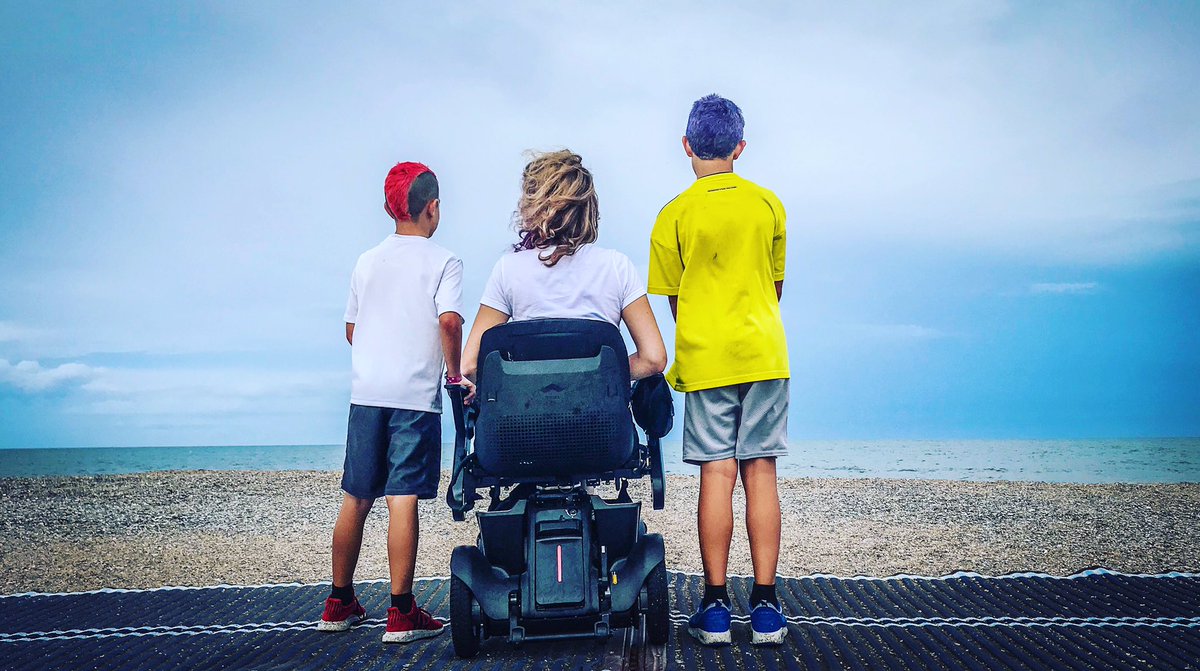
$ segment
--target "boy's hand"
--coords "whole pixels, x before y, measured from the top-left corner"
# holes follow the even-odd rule
[[[464,388],[467,392],[464,397],[463,402],[465,406],[471,405],[475,399],[476,395],[476,385],[464,376],[458,384]]]

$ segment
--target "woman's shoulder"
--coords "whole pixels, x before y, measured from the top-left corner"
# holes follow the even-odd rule
[[[623,253],[614,249],[597,245],[593,243],[583,246],[580,250],[576,252],[577,257],[582,253],[592,259],[596,262],[607,263],[615,265],[623,265],[627,263],[631,263],[628,257]]]
[[[539,250],[533,249],[510,250],[499,255],[493,267],[493,272],[499,272],[505,274],[536,272],[537,268],[541,263],[539,256]]]
[[[631,259],[625,254],[615,249],[600,247],[595,250],[602,255],[604,263],[613,268],[618,272],[627,274],[629,272],[633,271],[635,267]]]

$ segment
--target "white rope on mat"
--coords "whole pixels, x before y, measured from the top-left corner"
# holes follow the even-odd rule
[[[927,576],[907,574],[899,574],[883,577],[857,575],[848,577],[821,573],[799,576],[779,575],[781,579],[801,580],[810,579],[825,579],[845,581],[886,581],[903,580],[926,581],[943,581],[967,578],[981,578],[991,580],[1002,580],[1028,578],[1037,578],[1059,580],[1070,580],[1102,576],[1109,576],[1148,579],[1200,579],[1200,573],[1182,572],[1169,572],[1153,574],[1125,573],[1102,568],[1095,568],[1064,576],[1035,572],[1020,572],[991,576],[968,571],[960,571],[940,576]],[[23,597],[52,597],[97,594],[228,589],[260,589],[323,586],[331,585],[330,580],[308,583],[291,582],[248,585],[223,584],[202,586],[169,586],[146,588],[110,588],[73,592],[29,592],[0,595],[0,599]],[[449,576],[415,577],[417,583],[449,580]],[[373,584],[390,582],[388,577],[364,580],[355,580],[355,584]],[[700,572],[668,570],[668,573],[685,576],[703,576]],[[732,574],[728,577],[750,579],[752,575]]]
[[[899,628],[944,627],[1015,627],[1038,628],[1064,627],[1087,628],[1200,628],[1200,617],[1153,618],[1149,617],[1035,617],[893,618],[794,616],[787,618],[789,624],[798,625]],[[0,643],[13,643],[39,641],[165,636],[186,636],[315,630],[317,621],[239,623],[223,625],[174,625],[0,633]],[[688,619],[686,614],[673,610],[671,620],[676,623],[685,623]],[[745,616],[733,616],[733,620],[743,622],[750,620]],[[362,626],[383,626],[382,622]]]

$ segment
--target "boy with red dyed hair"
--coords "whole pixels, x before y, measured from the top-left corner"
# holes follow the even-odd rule
[[[429,240],[441,221],[437,180],[431,169],[419,163],[408,162],[395,165],[385,179],[385,210],[395,223],[395,233],[360,256],[353,272],[345,316],[346,337],[352,348],[353,379],[342,489],[345,493],[332,537],[333,587],[318,628],[323,631],[344,631],[367,618],[353,591],[353,576],[360,550],[365,519],[377,497],[385,496],[389,515],[388,543],[391,601],[383,641],[405,643],[440,634],[444,625],[415,604],[412,589],[418,540],[417,500],[435,498],[440,477],[441,445],[441,395],[443,362],[448,383],[467,384],[460,376],[462,262],[447,250]]]

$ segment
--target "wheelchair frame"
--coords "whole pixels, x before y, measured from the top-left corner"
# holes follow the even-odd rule
[[[476,490],[486,488],[491,496],[486,510],[475,513],[480,530],[476,545],[455,547],[451,560],[450,596],[452,637],[455,651],[460,657],[473,657],[487,637],[504,636],[514,646],[526,641],[577,638],[607,639],[615,627],[636,627],[641,638],[655,644],[666,643],[670,626],[663,538],[646,532],[640,516],[641,503],[629,498],[628,480],[651,476],[653,509],[663,509],[665,484],[660,440],[671,424],[659,433],[647,431],[644,445],[634,436],[633,456],[620,467],[594,474],[507,476],[486,471],[471,446],[476,430],[477,407],[463,407],[464,388],[447,384],[455,427],[453,471],[446,499],[455,520],[460,522],[482,497]],[[618,489],[615,499],[603,499],[587,489],[612,480]],[[665,384],[661,375],[645,384]]]

